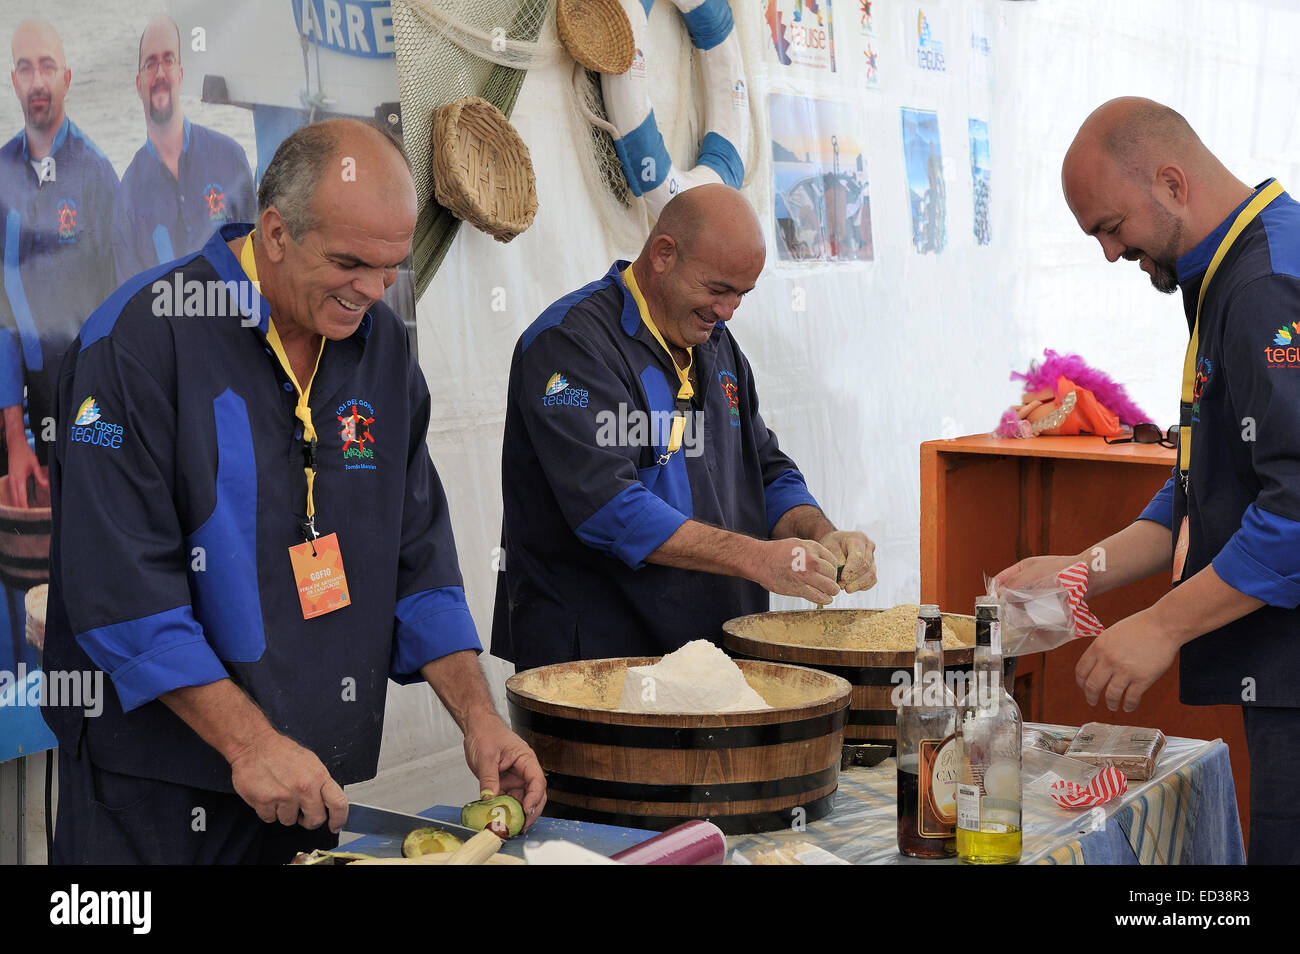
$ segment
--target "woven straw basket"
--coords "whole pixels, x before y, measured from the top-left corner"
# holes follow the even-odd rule
[[[501,111],[483,98],[471,96],[454,101],[435,110],[432,139],[434,191],[436,201],[459,218],[490,234],[499,241],[507,243],[530,226],[537,210],[536,182],[529,152],[524,142]]]
[[[624,11],[616,0],[558,0],[556,15],[559,38],[573,59],[588,69],[607,74],[622,74],[631,67],[634,54],[634,40],[631,26]]]

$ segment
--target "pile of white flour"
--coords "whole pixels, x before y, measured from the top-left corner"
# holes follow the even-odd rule
[[[732,712],[773,708],[746,681],[740,668],[720,649],[708,640],[700,639],[689,643],[650,666],[629,667],[626,672],[620,709],[624,711],[690,713]]]

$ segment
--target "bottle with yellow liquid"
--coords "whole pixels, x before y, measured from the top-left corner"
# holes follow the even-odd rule
[[[976,603],[976,640],[973,679],[958,710],[956,731],[961,753],[961,776],[957,788],[957,816],[956,845],[959,861],[974,864],[1006,864],[1019,862],[1022,847],[1021,778],[1021,713],[1013,698],[1003,689],[999,607],[994,599],[983,597]]]

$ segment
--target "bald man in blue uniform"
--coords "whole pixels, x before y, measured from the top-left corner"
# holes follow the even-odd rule
[[[118,283],[137,273],[200,249],[218,227],[230,222],[251,221],[256,216],[256,198],[252,174],[244,151],[234,139],[186,119],[178,96],[184,76],[178,30],[171,17],[161,16],[151,21],[141,37],[135,86],[144,108],[147,137],[123,175],[114,216],[114,251]]]
[[[46,465],[53,384],[60,359],[85,320],[114,287],[110,235],[112,212],[118,181],[109,161],[65,113],[64,102],[72,80],[59,35],[48,23],[29,19],[18,26],[12,38],[14,87],[24,113],[24,129],[0,149],[0,251],[3,257],[3,292],[0,296],[0,407],[3,411],[11,495],[16,503],[26,506],[29,477],[47,487]],[[36,451],[27,442],[23,418],[24,386]]]
[[[875,585],[874,546],[862,532],[838,530],[822,512],[800,472],[759,413],[755,375],[727,323],[761,272],[766,254],[757,217],[739,192],[722,184],[689,189],[668,203],[636,262],[616,262],[604,277],[553,303],[521,336],[511,366],[502,462],[504,571],[499,578],[491,651],[522,669],[575,659],[668,654],[696,637],[720,639],[723,621],[769,609],[769,591],[825,604],[842,588],[850,593]]]

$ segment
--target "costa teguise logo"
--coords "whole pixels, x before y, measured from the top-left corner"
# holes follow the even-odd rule
[[[1271,368],[1300,368],[1300,322],[1294,322],[1276,330],[1272,343],[1265,346],[1266,367]]]

